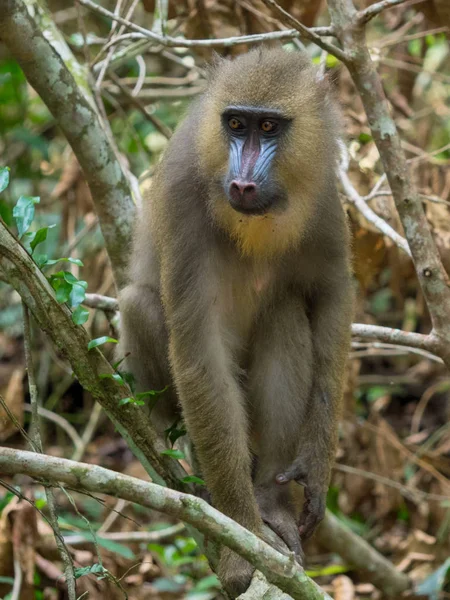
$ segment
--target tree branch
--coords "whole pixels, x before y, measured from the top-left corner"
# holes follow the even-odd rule
[[[402,224],[417,274],[429,311],[435,336],[442,340],[440,355],[450,369],[450,290],[448,284],[448,277],[443,267],[422,204],[421,199],[414,186],[395,123],[390,115],[388,103],[379,77],[368,51],[365,35],[365,27],[351,0],[329,0],[328,4],[333,26],[345,52],[345,62],[362,100],[374,140],[377,146]],[[378,7],[386,7],[394,3],[380,2]]]
[[[375,3],[363,10],[359,11],[356,16],[356,20],[360,25],[364,25],[368,22],[373,18],[385,10],[403,4],[408,0],[382,0],[382,1]]]
[[[127,278],[127,251],[131,238],[134,206],[126,178],[101,125],[93,105],[87,98],[87,83],[83,88],[68,68],[63,57],[51,44],[48,38],[53,39],[53,35],[46,37],[29,12],[24,0],[5,0],[0,11],[0,39],[4,42],[20,65],[30,83],[40,95],[57,121],[79,161],[91,191],[117,285],[122,288]],[[71,56],[64,59],[73,64],[77,61],[66,47]],[[58,49],[62,43],[58,32]],[[42,10],[33,3],[37,13]]]
[[[83,328],[73,323],[70,310],[57,302],[52,289],[47,280],[29,255],[0,221],[0,268],[5,279],[14,287],[28,307],[41,329],[46,332],[70,363],[82,386],[92,393],[94,399],[100,403],[137,456],[154,481],[165,481],[172,487],[180,487],[180,479],[185,475],[181,468],[176,473],[176,462],[160,455],[160,452],[166,448],[158,438],[152,427],[148,415],[140,407],[131,405],[119,406],[120,400],[132,394],[128,388],[105,376],[115,373],[111,366],[98,349],[88,350],[89,337]]]
[[[302,34],[297,28],[288,30],[278,31],[268,33],[212,39],[192,40],[180,37],[176,38],[169,36],[159,34],[144,28],[132,22],[117,15],[97,4],[91,0],[76,0],[81,4],[100,14],[120,23],[128,28],[141,34],[143,38],[147,38],[151,40],[156,44],[160,44],[167,47],[183,47],[187,48],[206,47],[229,47],[244,44],[262,43],[262,42],[278,40],[287,40],[297,38]],[[320,27],[308,29],[308,36],[327,36],[334,35],[330,27]]]
[[[382,556],[359,536],[355,536],[351,530],[341,524],[333,514],[328,512],[327,517],[319,526],[315,535],[319,542],[326,547],[337,553],[345,552],[346,558],[349,564],[357,566],[362,571],[364,576],[387,596],[398,599],[404,591],[411,587],[411,582],[408,576],[395,568],[392,563]]]
[[[338,47],[325,41],[312,29],[305,26],[286,11],[274,0],[263,0],[263,3],[270,8],[276,13],[282,22],[298,31],[301,37],[303,37],[314,43],[339,59],[345,62],[346,56],[344,52]],[[331,26],[329,35],[334,35],[334,28]]]
[[[254,534],[221,513],[199,498],[150,483],[97,466],[30,452],[4,448],[0,448],[0,472],[7,474],[25,474],[52,484],[63,484],[76,490],[112,495],[173,516],[190,524],[207,536],[237,552],[264,574],[268,580],[296,600],[332,600],[314,581],[312,581],[295,561],[292,555],[285,556],[260,539]]]

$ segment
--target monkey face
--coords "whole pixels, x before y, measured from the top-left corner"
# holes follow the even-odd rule
[[[290,120],[278,110],[247,106],[227,106],[221,116],[223,129],[227,138],[229,155],[228,168],[223,184],[225,194],[232,208],[241,213],[248,215],[262,215],[270,211],[281,211],[287,200],[287,195],[283,186],[276,181],[273,170],[273,165],[280,142],[290,126]]]

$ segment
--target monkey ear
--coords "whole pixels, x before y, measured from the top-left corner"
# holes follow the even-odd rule
[[[223,64],[230,61],[230,58],[225,57],[220,55],[217,51],[213,50],[210,62],[205,68],[205,74],[208,85],[209,83],[210,85],[215,78],[216,74],[220,69]]]

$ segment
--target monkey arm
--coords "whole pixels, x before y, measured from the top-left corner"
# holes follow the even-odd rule
[[[301,431],[301,437],[297,457],[289,468],[277,476],[277,482],[282,485],[293,479],[305,486],[305,501],[300,521],[300,534],[305,538],[309,537],[324,516],[326,497],[338,439],[338,423],[341,410],[346,360],[349,344],[353,302],[352,285],[346,262],[336,267],[334,273],[322,276],[322,287],[317,290],[310,309],[310,318],[313,346],[313,385],[305,423]]]

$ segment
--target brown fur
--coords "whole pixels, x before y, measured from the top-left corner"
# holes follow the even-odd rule
[[[302,522],[309,532],[321,516],[337,439],[337,426],[352,307],[347,228],[337,194],[334,171],[337,152],[336,132],[337,114],[326,87],[304,54],[262,49],[217,65],[213,70],[207,93],[197,102],[172,139],[156,172],[137,227],[129,285],[121,295],[122,325],[121,353],[130,352],[127,363],[142,390],[171,386],[154,415],[161,430],[175,418],[178,399],[215,507],[257,533],[261,532],[262,519],[269,523],[297,553],[301,548],[288,489],[275,483],[275,474],[291,471],[307,485]],[[255,218],[235,212],[217,186],[226,173],[228,161],[227,141],[220,123],[220,114],[229,103],[279,109],[293,121],[275,159],[274,177],[284,185],[288,199],[286,209]],[[236,594],[246,586],[253,569],[230,551],[223,551],[218,571],[225,585]],[[251,448],[257,459],[253,478]]]

